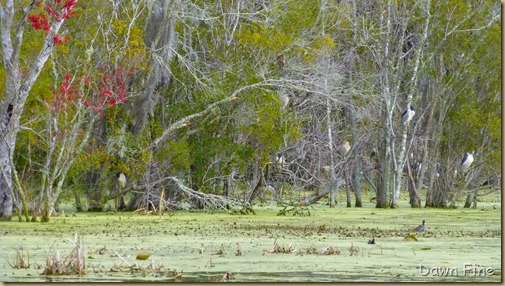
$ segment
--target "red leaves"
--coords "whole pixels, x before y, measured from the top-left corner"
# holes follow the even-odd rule
[[[60,37],[61,36],[57,35],[53,37],[53,41],[55,45],[58,45],[64,42],[63,41]]]
[[[29,15],[28,18],[31,23],[32,27],[38,30],[42,29],[47,32],[48,31],[50,30],[50,25],[47,19],[43,13],[40,13],[36,15],[34,14]]]
[[[64,109],[67,109],[70,104],[74,104],[74,100],[77,98],[83,97],[82,96],[77,87],[72,83],[70,74],[67,73],[65,76],[65,80],[60,84],[59,91],[53,90],[53,100],[52,107],[53,111],[58,112]]]
[[[65,8],[71,10],[75,5],[77,1],[78,0],[67,0],[63,6]]]
[[[56,46],[57,45],[64,43],[68,40],[68,36],[62,38],[58,35],[55,35],[53,38],[53,40]]]
[[[59,14],[56,9],[50,2],[46,2],[44,9],[49,17],[50,17],[52,21],[56,21],[57,22],[61,21],[61,19],[58,14]]]
[[[66,74],[63,81],[59,85],[59,89],[53,92],[53,100],[52,107],[53,111],[58,112],[62,110],[66,110],[73,105],[82,104],[90,110],[98,113],[101,117],[105,109],[115,106],[120,102],[123,103],[128,100],[128,88],[127,79],[133,76],[129,71],[123,68],[117,68],[109,73],[101,74],[100,78],[93,81],[88,78],[88,76],[84,76],[80,79],[72,80],[71,74]],[[98,82],[98,85],[93,84],[93,82]]]
[[[97,99],[98,103],[102,106],[108,105],[111,106],[115,106],[119,101],[123,103],[126,102],[128,97],[127,90],[128,87],[125,81],[125,74],[125,69],[119,67],[114,70],[112,75],[106,74],[103,75],[101,81],[101,87],[97,94]],[[130,77],[132,73],[127,72],[126,76]]]
[[[63,19],[69,19],[72,14],[74,13],[73,9],[77,1],[78,0],[67,0],[62,6],[61,4],[61,0],[56,0],[53,4],[48,1],[46,3],[44,9],[49,17],[50,17],[52,21],[59,22]]]
[[[73,8],[78,0],[66,0],[62,5],[62,0],[58,0],[50,1],[48,0],[44,2],[44,11],[37,14],[32,14],[28,15],[28,19],[30,22],[32,27],[38,30],[43,30],[47,34],[51,29],[51,23],[56,22],[60,22],[64,19],[69,19],[74,12]],[[58,34],[53,37],[53,42],[57,45],[65,42],[69,38],[61,38]],[[38,7],[42,6],[42,1],[36,1],[34,5]]]

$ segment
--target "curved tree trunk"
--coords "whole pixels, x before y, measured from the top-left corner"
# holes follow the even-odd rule
[[[251,194],[247,200],[247,205],[252,206],[257,197],[260,195],[263,190],[263,187],[267,186],[266,185],[266,184],[263,171],[260,165],[256,163],[256,169],[258,180]]]

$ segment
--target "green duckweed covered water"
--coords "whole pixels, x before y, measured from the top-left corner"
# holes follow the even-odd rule
[[[258,207],[255,215],[232,215],[225,213],[195,213],[177,210],[171,217],[167,213],[161,217],[136,213],[72,213],[52,218],[49,223],[0,222],[0,257],[0,282],[109,282],[114,281],[137,282],[222,282],[226,273],[230,274],[229,281],[240,282],[399,282],[415,281],[436,282],[501,282],[501,208],[493,203],[481,203],[477,209],[412,209],[406,206],[396,209],[375,209],[372,205],[361,208],[329,207],[325,205],[310,207],[311,216],[276,216],[282,207]],[[54,276],[41,275],[51,249],[58,250],[62,256],[72,250],[73,244],[67,239],[72,238],[78,233],[83,239],[86,273],[82,275]],[[26,269],[13,269],[10,265],[16,261],[16,250],[22,247],[25,258],[29,258],[30,267]],[[426,233],[416,234],[418,241],[404,241],[404,237],[424,219],[426,220]],[[341,254],[323,255],[324,250],[331,246]],[[147,253],[151,256],[144,261],[134,259],[140,253]],[[282,253],[272,253],[275,239]],[[366,244],[373,235],[377,238],[377,245]],[[352,242],[358,250],[350,255]]]

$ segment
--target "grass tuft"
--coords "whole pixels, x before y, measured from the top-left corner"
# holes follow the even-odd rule
[[[51,255],[46,259],[46,265],[44,270],[43,275],[81,275],[85,274],[85,265],[83,253],[83,248],[82,239],[75,233],[74,240],[68,239],[74,246],[71,252],[62,258],[59,251],[51,247],[50,251]]]
[[[22,246],[18,246],[20,247],[14,248],[16,252],[16,258],[14,262],[12,263],[8,261],[7,261],[11,268],[16,269],[26,269],[30,268],[29,256],[29,252],[26,257],[25,257]]]

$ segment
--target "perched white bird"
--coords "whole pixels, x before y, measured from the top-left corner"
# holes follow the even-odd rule
[[[339,147],[339,152],[342,157],[346,155],[350,150],[351,148],[350,143],[347,141],[343,142]]]
[[[268,184],[265,188],[266,190],[270,192],[271,196],[271,200],[270,204],[273,205],[276,200],[277,196],[276,195],[276,190],[272,185]]]
[[[115,204],[116,210],[123,209],[125,206],[124,201],[124,197],[123,192],[126,185],[126,177],[123,172],[119,172],[116,176],[117,176],[117,182],[118,190],[116,195]]]
[[[331,170],[330,166],[323,166],[321,169],[321,177],[324,181],[325,180],[329,179],[331,174]]]
[[[284,93],[279,93],[280,100],[282,104],[282,107],[285,108],[288,106],[290,99],[288,95]]]
[[[274,187],[272,185],[268,184],[265,188],[271,193],[271,195],[275,197],[276,193],[276,191]]]
[[[411,105],[405,109],[401,116],[401,121],[402,125],[404,125],[410,122],[410,121],[413,117],[415,115],[415,111],[413,107]]]
[[[377,149],[375,148],[373,148],[370,154],[371,159],[372,158],[376,156],[377,154]]]
[[[120,172],[118,174],[117,172],[118,184],[118,185],[121,191],[125,188],[126,182],[126,178],[124,174],[125,173]]]
[[[467,152],[462,161],[460,165],[460,169],[464,172],[468,169],[474,160],[473,153],[474,155],[474,151],[470,152]]]
[[[285,161],[284,157],[282,152],[277,152],[276,155],[275,162],[277,167],[281,169],[283,168]]]

